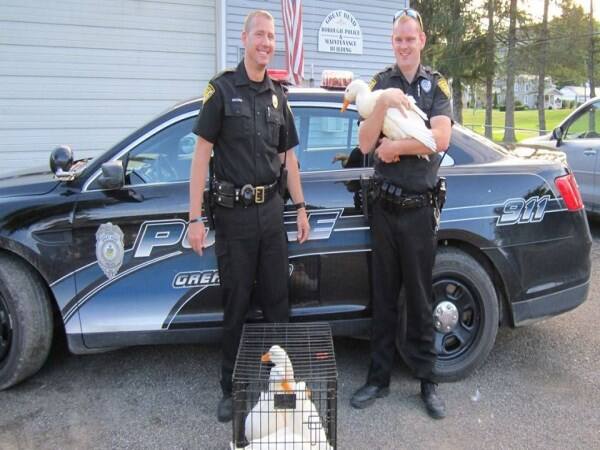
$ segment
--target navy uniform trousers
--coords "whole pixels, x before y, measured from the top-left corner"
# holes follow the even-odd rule
[[[409,358],[417,378],[430,379],[437,355],[434,348],[434,329],[432,313],[432,270],[434,262],[436,246],[435,220],[432,206],[417,208],[407,208],[394,211],[390,211],[384,207],[382,200],[377,200],[373,206],[372,227],[373,253],[372,257],[373,305],[371,344],[371,363],[367,380],[368,384],[384,387],[389,386],[392,367],[396,350],[395,341],[398,332],[399,314],[406,307],[406,334],[404,342],[404,356]],[[399,303],[399,294],[402,287],[405,287],[405,305]]]
[[[232,375],[243,326],[250,307],[251,294],[255,283],[258,280],[260,304],[265,320],[269,322],[287,322],[289,318],[288,293],[288,282],[289,276],[287,242],[283,221],[283,201],[280,195],[276,195],[265,203],[247,207],[237,204],[232,208],[216,206],[214,212],[216,240],[215,251],[217,257],[224,313],[222,347],[223,354],[221,374],[221,386],[224,394],[232,393]]]

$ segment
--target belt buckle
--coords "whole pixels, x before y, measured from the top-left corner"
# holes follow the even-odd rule
[[[416,197],[407,197],[403,199],[402,203],[402,207],[407,208],[414,208],[418,206],[418,198]]]
[[[264,203],[265,199],[265,187],[263,186],[256,186],[254,192],[254,199],[255,203],[260,204]]]

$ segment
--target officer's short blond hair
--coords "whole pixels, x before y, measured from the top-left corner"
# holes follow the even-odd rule
[[[243,31],[247,33],[249,32],[252,24],[253,19],[256,17],[263,17],[268,19],[274,22],[274,18],[271,13],[265,10],[254,10],[245,17],[243,27]]]

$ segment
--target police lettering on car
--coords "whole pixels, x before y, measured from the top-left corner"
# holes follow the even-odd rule
[[[214,147],[206,207],[210,206],[210,219],[214,219],[216,241],[215,246],[224,305],[221,385],[223,396],[218,408],[218,419],[224,422],[232,419],[232,374],[243,324],[249,309],[252,288],[256,280],[261,288],[261,305],[264,318],[272,323],[289,321],[288,286],[288,259],[286,233],[283,222],[284,202],[282,193],[287,187],[298,211],[297,224],[299,243],[308,239],[309,228],[294,148],[299,142],[292,114],[287,104],[286,94],[282,86],[267,75],[266,68],[275,50],[274,18],[267,11],[253,11],[246,18],[242,35],[246,55],[235,70],[227,70],[214,77],[205,90],[203,107],[194,130],[199,137],[191,170],[190,185],[189,241],[195,251],[200,254],[205,243],[205,229],[201,212],[204,189],[211,153]]]

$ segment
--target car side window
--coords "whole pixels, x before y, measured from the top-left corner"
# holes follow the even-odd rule
[[[600,138],[600,102],[596,102],[591,105],[578,117],[570,124],[566,133],[564,139],[587,139]]]
[[[126,184],[131,185],[185,181],[189,179],[191,163],[196,143],[196,136],[192,131],[196,117],[190,117],[174,124],[160,131],[131,150],[124,158]]]
[[[299,165],[302,171],[324,171],[363,166],[363,158],[358,147],[358,115],[354,110],[343,113],[337,108],[295,108],[294,113],[300,138],[300,144],[297,149]]]

